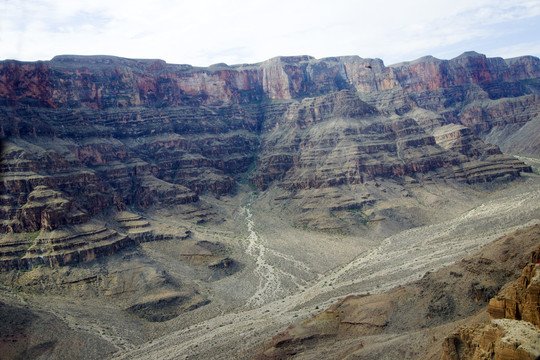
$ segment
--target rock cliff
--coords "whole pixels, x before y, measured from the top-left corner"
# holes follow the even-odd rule
[[[500,291],[498,295],[490,300],[487,311],[490,315],[490,325],[479,324],[461,327],[443,341],[443,360],[492,358],[509,359],[536,359],[540,354],[538,347],[540,343],[540,292],[538,271],[540,247],[531,254],[530,263],[524,267],[522,276],[515,281],[508,284]]]
[[[504,288],[498,296],[490,300],[488,311],[491,319],[499,319],[503,318],[517,320],[522,320],[531,323],[537,327],[540,327],[540,290],[539,286],[540,274],[538,272],[540,257],[540,251],[535,251],[531,256],[531,262],[523,269],[523,275],[515,282]]]
[[[49,61],[30,63],[7,60],[0,63],[0,135],[2,139],[2,179],[0,215],[0,231],[20,233],[55,229],[68,225],[82,224],[109,208],[185,207],[190,214],[193,206],[200,208],[198,222],[208,207],[198,196],[211,191],[215,196],[233,193],[238,183],[247,180],[262,190],[272,189],[275,202],[294,210],[293,224],[321,230],[342,231],[370,220],[365,215],[353,217],[335,212],[368,210],[373,204],[407,194],[418,178],[439,182],[481,183],[499,178],[512,179],[531,168],[499,151],[498,143],[510,148],[520,141],[520,129],[533,125],[540,108],[540,61],[532,56],[506,60],[467,52],[452,60],[441,60],[429,57],[387,67],[380,60],[345,57],[317,59],[307,56],[279,57],[257,64],[228,65],[218,64],[206,68],[169,64],[159,60],[136,60],[105,56],[58,56]]]
[[[282,359],[294,356],[303,359],[316,359],[320,358],[337,359],[345,358],[358,359],[393,358],[436,359],[479,359],[489,358],[504,359],[535,359],[540,353],[538,346],[540,334],[537,323],[522,321],[522,310],[525,317],[538,321],[538,277],[532,269],[538,268],[538,242],[540,238],[540,224],[530,228],[518,231],[495,241],[480,251],[452,265],[432,273],[428,273],[420,280],[386,293],[374,295],[365,294],[347,296],[315,316],[293,324],[270,340],[255,358],[260,359]],[[507,317],[503,320],[493,320],[491,325],[484,325],[488,321],[486,307],[493,318]],[[467,324],[448,337],[447,334],[463,323]]]
[[[0,313],[9,319],[1,324],[0,349],[11,357],[37,357],[102,358],[170,333],[203,334],[205,345],[215,326],[188,326],[216,316],[229,316],[223,328],[258,295],[275,290],[272,299],[315,278],[328,265],[313,266],[302,261],[324,254],[331,232],[334,250],[341,245],[335,234],[362,234],[375,235],[359,247],[340,249],[327,264],[341,265],[349,255],[403,229],[440,220],[456,208],[440,205],[458,198],[513,186],[511,182],[532,169],[510,154],[540,156],[540,139],[536,136],[540,109],[540,60],[531,56],[512,59],[489,58],[472,52],[447,61],[429,57],[386,67],[381,60],[351,56],[318,59],[308,56],[277,57],[257,64],[215,65],[205,68],[107,56],[58,56],[47,62],[0,61],[0,287]],[[523,255],[539,242],[537,227],[500,241],[489,250],[387,294],[349,296],[322,313],[283,332],[260,355],[263,359],[295,354],[317,358],[338,354],[351,357],[392,358],[415,357],[435,349],[438,356],[445,336],[483,308],[505,282],[517,278],[524,264]],[[538,318],[536,278],[531,268],[517,287],[508,287],[491,304],[493,317],[512,315],[512,319],[493,319],[498,328],[489,330],[490,339],[511,333],[509,320]],[[289,234],[273,244],[258,236],[246,207],[252,206],[277,224],[297,227],[294,232],[325,248],[298,258],[293,252],[306,247]],[[249,244],[239,240],[248,213]],[[58,330],[58,336],[43,330],[42,319]],[[454,345],[474,337],[457,335]],[[246,199],[253,190],[260,196],[252,202]],[[250,321],[247,332],[257,326]]]

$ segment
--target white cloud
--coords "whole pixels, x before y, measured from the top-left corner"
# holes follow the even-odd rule
[[[380,57],[388,64],[430,54],[437,56],[458,56],[460,51],[475,50],[482,52],[505,48],[509,52],[530,49],[529,54],[540,55],[531,39],[520,46],[522,35],[518,23],[524,19],[540,18],[540,2],[524,0],[511,1],[457,0],[453,1],[413,0],[407,2],[390,0],[383,3],[371,1],[335,0],[331,2],[316,0],[274,0],[230,1],[206,0],[190,1],[156,0],[152,1],[94,0],[90,2],[57,0],[4,0],[0,6],[0,58],[15,58],[23,60],[49,59],[58,54],[108,54],[127,57],[150,58],[162,58],[169,62],[205,65],[218,62],[237,63],[264,61],[272,56],[306,54],[318,57],[356,54],[365,57]],[[501,43],[487,47],[493,38],[504,38],[507,44]],[[508,32],[515,32],[513,39]]]

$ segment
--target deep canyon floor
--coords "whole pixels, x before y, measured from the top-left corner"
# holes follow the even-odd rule
[[[511,231],[540,223],[540,176],[533,173],[511,182],[488,186],[478,185],[466,190],[430,184],[419,184],[412,198],[404,200],[403,206],[413,213],[418,208],[433,208],[431,224],[413,227],[400,231],[384,226],[385,219],[367,223],[363,228],[352,234],[339,233],[331,234],[290,226],[287,209],[276,209],[265,195],[259,195],[246,186],[232,196],[202,198],[213,205],[218,221],[196,224],[184,221],[171,209],[150,210],[144,214],[153,227],[192,233],[187,240],[171,239],[144,243],[135,248],[128,248],[115,255],[75,267],[56,269],[42,267],[23,273],[17,281],[6,281],[0,294],[5,304],[54,318],[49,324],[43,323],[30,331],[38,332],[58,325],[70,340],[84,337],[88,344],[83,348],[96,347],[94,357],[108,356],[120,359],[187,359],[250,358],[274,335],[296,321],[307,318],[323,310],[340,298],[350,294],[380,293],[421,278],[426,274],[460,259]],[[68,290],[53,292],[35,290],[55,288],[54,284],[65,280],[66,272],[95,272],[96,267],[109,274],[119,270],[133,275],[138,268],[144,279],[143,284],[151,284],[164,273],[175,285],[169,287],[171,291],[183,290],[195,305],[199,296],[208,300],[164,322],[147,322],[125,311],[111,289],[123,294],[136,292],[141,280],[116,278],[119,283],[114,287],[109,283],[92,287],[83,281],[75,282]],[[194,241],[224,244],[220,250],[243,266],[229,276],[212,280],[197,267],[197,256],[190,256],[186,246]],[[378,343],[390,340],[379,336],[372,339]],[[151,293],[143,292],[141,297],[151,297]]]

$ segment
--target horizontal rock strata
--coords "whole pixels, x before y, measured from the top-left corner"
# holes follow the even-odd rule
[[[380,60],[355,57],[314,58],[307,56],[277,57],[261,63],[237,65],[216,64],[207,68],[169,64],[159,60],[135,60],[104,56],[59,56],[49,61],[32,63],[13,61],[0,61],[0,136],[2,140],[0,226],[2,232],[30,232],[80,224],[109,208],[183,207],[186,214],[206,213],[198,197],[207,191],[217,196],[233,193],[239,181],[249,181],[262,190],[278,187],[287,192],[293,208],[301,207],[305,217],[292,220],[297,225],[309,225],[317,229],[335,229],[341,225],[317,220],[308,210],[312,190],[329,189],[328,209],[363,210],[384,197],[361,191],[358,197],[348,195],[343,186],[362,186],[369,181],[390,178],[401,184],[408,178],[422,177],[443,181],[484,182],[499,178],[512,179],[531,168],[499,152],[498,143],[514,149],[520,138],[511,137],[538,117],[540,106],[540,61],[532,56],[505,60],[470,52],[448,61],[427,57],[408,63],[385,66]],[[405,185],[398,193],[409,191]]]
[[[135,244],[134,240],[127,236],[102,226],[87,223],[83,225],[74,225],[68,230],[55,230],[50,232],[32,233],[21,238],[15,235],[3,239],[0,245],[0,271],[23,270],[42,265],[54,267],[91,261],[97,258],[111,255],[123,248]]]

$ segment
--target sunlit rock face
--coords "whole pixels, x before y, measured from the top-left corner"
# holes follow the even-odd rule
[[[523,272],[520,278],[505,285],[497,295],[490,300],[487,311],[490,316],[490,325],[476,324],[472,326],[463,326],[447,337],[443,343],[442,359],[446,360],[463,358],[478,359],[487,357],[517,359],[537,359],[539,351],[537,347],[539,342],[540,316],[540,296],[538,268],[539,270],[540,248],[536,248],[531,254],[529,263],[524,267]]]
[[[499,358],[504,359],[535,359],[538,355],[539,318],[538,271],[540,224],[512,233],[491,243],[480,251],[457,262],[432,273],[427,273],[422,279],[381,294],[350,295],[339,300],[323,311],[304,320],[295,322],[266,342],[263,348],[255,358],[262,360],[279,359],[296,356],[308,359],[315,359],[327,355],[371,359],[390,355],[393,359],[411,350],[415,352],[411,358],[439,358],[445,360]],[[383,344],[372,345],[374,335],[400,338],[399,347],[389,339]],[[422,334],[420,341],[411,334]],[[442,334],[440,342],[433,340]],[[486,317],[488,311],[492,321]]]

